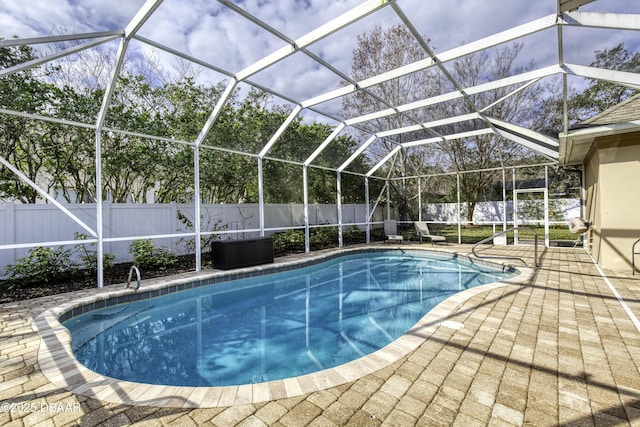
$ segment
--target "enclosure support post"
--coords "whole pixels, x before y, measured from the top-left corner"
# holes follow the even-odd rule
[[[586,205],[586,200],[587,194],[585,186],[585,170],[584,166],[581,170],[580,196],[580,218],[587,218]],[[587,232],[580,235],[579,238],[582,242],[582,247],[590,254],[590,249],[587,245],[587,234],[591,232],[589,229]]]
[[[101,129],[97,127],[95,137],[95,153],[96,175],[96,216],[97,252],[96,254],[97,258],[97,287],[101,289],[104,285],[104,267],[103,258],[104,252],[103,219],[102,171],[101,140]]]
[[[421,177],[418,177],[417,181],[418,187],[418,221],[422,221],[422,211],[421,192]]]
[[[390,191],[389,186],[389,182],[387,179],[386,184],[386,219],[391,219],[390,199]]]
[[[194,214],[195,238],[196,239],[195,246],[195,268],[196,272],[201,271],[201,252],[202,254],[201,245],[201,199],[200,190],[199,169],[200,165],[199,160],[199,146],[194,145],[194,194],[195,210]]]
[[[258,196],[259,220],[260,236],[264,237],[265,234],[264,229],[264,205],[263,182],[263,169],[262,158],[258,156],[257,160],[258,168]]]
[[[110,77],[105,90],[96,122],[96,134],[95,138],[96,142],[95,153],[96,175],[96,198],[97,246],[97,274],[98,288],[102,288],[104,284],[104,270],[103,256],[104,252],[103,219],[102,202],[103,204],[102,185],[102,166],[101,145],[102,129],[107,116],[107,112],[115,89],[117,79],[123,64],[125,55],[130,39],[135,33],[143,21],[149,17],[148,13],[146,16],[137,18],[138,22],[129,24],[134,26],[128,36],[123,38],[119,44],[114,65],[111,71]]]
[[[305,237],[305,253],[310,253],[310,243],[309,220],[309,215],[308,192],[308,169],[306,165],[303,165],[303,193],[304,203],[303,207],[304,211]]]
[[[365,177],[365,194],[366,224],[365,223],[366,230],[366,243],[369,244],[371,240],[370,237],[370,212],[369,189],[369,182],[368,177]]]
[[[515,166],[512,170],[512,176],[513,206],[514,240],[514,245],[517,246],[518,244],[518,225],[517,221],[518,217],[517,196],[516,187],[516,181]]]
[[[461,244],[461,205],[460,184],[460,175],[459,171],[456,175],[457,181],[457,200],[458,222],[457,226],[458,230],[458,244]]]
[[[502,168],[502,193],[503,201],[502,205],[503,221],[503,231],[507,231],[507,212],[506,191],[506,173],[504,168]],[[506,239],[505,237],[505,241],[506,243]]]
[[[548,167],[546,164],[544,168],[545,172],[545,179],[544,202],[544,223],[545,243],[545,247],[550,247],[549,230],[549,201],[548,196],[549,190]]]
[[[337,208],[338,230],[338,243],[340,248],[344,247],[343,246],[343,226],[342,207],[341,184],[341,175],[340,171],[337,171],[337,179],[336,183],[337,193]]]
[[[262,149],[258,155],[257,159],[258,163],[258,186],[259,208],[259,218],[260,236],[264,238],[265,232],[264,194],[263,169],[263,160],[273,146],[303,108],[298,104],[292,111],[287,118]]]

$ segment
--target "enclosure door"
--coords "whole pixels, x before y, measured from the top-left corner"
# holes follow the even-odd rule
[[[514,214],[514,244],[517,246],[519,242],[518,229],[519,226],[531,226],[535,227],[544,226],[544,241],[545,247],[549,247],[549,213],[548,190],[545,188],[534,188],[530,189],[518,189],[514,191],[514,202],[513,206]],[[525,240],[532,243],[532,237]],[[539,240],[542,236],[538,232]],[[531,233],[526,234],[531,235]]]

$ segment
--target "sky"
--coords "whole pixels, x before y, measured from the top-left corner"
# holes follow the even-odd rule
[[[217,2],[210,0],[165,0],[141,29],[139,35],[195,57],[232,73],[236,73],[285,45],[284,41],[224,5],[229,0]],[[397,4],[421,34],[429,38],[429,45],[437,54],[475,40],[556,13],[556,0],[398,0]],[[30,0],[26,3],[18,0],[0,0],[0,37],[9,38],[15,35],[22,38],[64,33],[79,33],[123,29],[145,0]],[[359,5],[362,0],[233,0],[234,4],[267,24],[285,37],[294,40]],[[297,101],[305,100],[337,88],[341,78],[303,54],[296,54],[253,76],[251,80]],[[402,22],[392,8],[386,7],[311,45],[309,50],[345,74],[350,74],[352,53],[356,45],[357,36],[371,30],[375,25],[390,26]],[[640,49],[640,32],[591,29],[569,29],[563,32],[566,62],[587,65],[593,60],[594,51],[610,48],[622,42],[629,49]],[[524,46],[519,58],[523,64],[533,60],[539,67],[554,64],[558,59],[557,31],[552,29],[521,39]],[[627,0],[597,0],[579,9],[585,12],[640,13],[640,2]],[[172,67],[177,58],[135,41],[130,46],[132,53],[155,55],[167,69]],[[202,76],[213,83],[228,78],[215,72],[206,72]]]

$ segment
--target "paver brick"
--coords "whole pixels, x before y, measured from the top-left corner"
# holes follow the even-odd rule
[[[390,378],[384,383],[380,389],[380,391],[387,393],[399,400],[407,391],[411,386],[411,381],[403,377],[398,375]]]
[[[386,393],[382,392],[376,392],[362,407],[362,409],[375,416],[380,419],[384,419],[394,408],[398,400],[392,396]]]
[[[338,399],[338,396],[330,391],[324,390],[316,393],[311,394],[308,398],[309,401],[322,409],[324,409],[328,407],[334,402]]]
[[[295,427],[308,424],[322,413],[322,410],[317,406],[308,401],[304,401],[287,412],[279,421],[285,426]]]
[[[381,425],[384,426],[411,426],[416,424],[417,418],[403,411],[398,409],[394,409],[384,420]]]
[[[486,405],[482,403],[470,396],[468,396],[462,403],[458,412],[458,415],[465,414],[473,418],[476,418],[482,420],[489,420],[491,416],[492,412],[493,404],[489,405]]]
[[[321,415],[315,419],[310,423],[308,427],[339,427],[345,424],[337,424],[333,422]]]
[[[265,427],[269,426],[265,422],[258,418],[254,415],[253,415],[246,418],[240,422],[237,426],[238,427]],[[199,423],[198,426],[204,425]],[[212,423],[211,423],[211,425],[216,425]]]
[[[362,407],[362,406],[367,400],[369,396],[354,389],[349,389],[342,394],[338,399],[339,403],[347,407],[355,410]]]
[[[497,404],[494,406],[492,416],[512,424],[517,425],[522,425],[524,421],[524,414],[521,412],[511,407],[499,403],[495,403]]]
[[[288,398],[282,382],[270,386],[272,401],[225,408],[182,409],[116,405],[73,394],[50,383],[40,371],[37,356],[40,341],[31,328],[34,316],[67,300],[68,295],[0,305],[0,332],[7,338],[0,343],[0,403],[37,402],[80,402],[80,412],[0,413],[0,425],[66,426],[76,424],[86,426],[146,425],[337,426],[415,425],[419,426],[532,425],[633,425],[640,417],[640,334],[583,251],[549,249],[544,253],[543,266],[532,285],[513,285],[479,292],[469,299],[447,303],[453,311],[448,318],[465,326],[459,330],[436,325],[435,330],[416,350],[378,371],[341,386]],[[640,307],[640,278],[615,274],[612,281],[637,314]],[[528,249],[509,247],[510,251],[526,253]],[[448,248],[468,251],[468,247],[452,245]],[[78,296],[92,294],[92,290],[77,292]]]
[[[457,412],[453,410],[443,407],[435,403],[429,405],[417,424],[425,423],[422,425],[446,426],[450,426],[454,422]]]
[[[199,409],[193,410],[189,412],[189,416],[199,425],[203,424],[206,422],[211,420],[219,414],[225,410],[222,408],[201,408]]]
[[[399,401],[395,408],[395,409],[400,410],[412,416],[417,419],[419,418],[426,408],[427,405],[421,401],[408,396],[406,396]]]
[[[131,425],[131,422],[125,414],[122,413],[110,418],[99,425],[99,427],[121,427]],[[188,422],[183,422],[177,425],[188,427],[194,423],[186,421]]]
[[[243,406],[230,407],[226,409],[217,415],[211,420],[214,424],[226,426],[226,425],[231,426],[236,425],[244,419],[252,415],[256,412],[254,407],[251,405],[241,405]]]
[[[459,413],[456,417],[452,425],[454,427],[482,427],[486,426],[486,421],[483,421],[468,414],[464,413]]]
[[[255,416],[263,421],[269,425],[271,425],[274,423],[287,413],[287,408],[283,406],[277,402],[269,402],[268,404],[261,408],[256,411]]]
[[[337,401],[330,406],[321,413],[323,417],[338,425],[346,425],[348,421],[354,414],[356,410],[341,403],[342,402]]]

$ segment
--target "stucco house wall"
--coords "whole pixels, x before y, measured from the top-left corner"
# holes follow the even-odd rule
[[[640,132],[597,138],[584,163],[585,171],[585,188],[586,192],[585,207],[586,216],[592,227],[588,235],[592,255],[602,267],[614,270],[630,271],[632,245],[640,236]]]
[[[583,164],[584,214],[591,227],[586,235],[586,248],[602,268],[631,273],[633,243],[640,238],[640,93],[582,123],[565,134],[560,134],[559,163],[563,165]],[[640,253],[637,260],[640,265]]]

